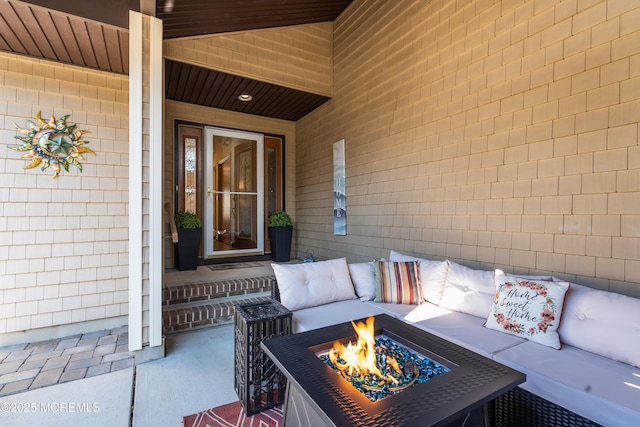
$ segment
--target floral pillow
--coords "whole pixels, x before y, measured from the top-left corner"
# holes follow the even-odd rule
[[[414,261],[408,262],[399,262],[377,261],[373,263],[374,269],[376,289],[376,294],[374,302],[405,304],[421,304],[423,299],[421,294],[419,268],[419,263]]]
[[[557,331],[560,323],[565,294],[571,285],[567,282],[561,281],[534,280],[527,278],[507,275],[499,270],[495,270],[495,276],[496,290],[494,303],[485,325],[488,328],[515,335],[557,349],[561,348],[560,338]]]

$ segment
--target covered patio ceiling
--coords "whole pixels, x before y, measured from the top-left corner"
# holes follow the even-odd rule
[[[139,11],[162,19],[165,39],[265,28],[332,21],[350,4],[352,0],[246,0],[240,1],[218,0],[111,0],[107,2],[80,0],[0,0],[0,51],[8,52],[126,75],[129,71],[128,10]],[[193,91],[201,85],[208,85],[216,90],[229,89],[219,71],[168,61],[166,68],[166,80],[167,98],[235,111],[289,120],[298,120],[330,98],[238,76],[231,76],[226,81],[238,88],[250,86],[257,92],[267,93],[276,98],[259,106],[234,101],[218,96],[211,96],[208,102],[199,102]],[[186,93],[175,89],[191,89]],[[186,86],[175,82],[190,82]]]
[[[245,0],[241,1],[219,0],[156,0],[156,16],[164,21],[164,39],[171,38],[265,28],[333,21],[353,0]]]
[[[255,80],[193,65],[170,60],[165,60],[165,97],[172,100],[257,115],[285,120],[296,121],[315,109],[330,99],[328,97]],[[252,102],[243,102],[238,99],[241,94],[252,94],[253,98]]]
[[[16,0],[0,0],[0,50],[13,53],[117,73],[128,74],[129,45],[128,26],[122,27],[122,20],[114,19],[117,11],[121,15],[125,13],[123,1],[116,1],[112,11],[101,14],[107,19],[97,20],[91,19],[92,15],[99,16],[100,10],[91,10],[91,13],[82,12],[90,17],[72,14],[64,10],[52,9]],[[44,0],[37,3],[46,3]],[[125,15],[128,17],[128,8]]]

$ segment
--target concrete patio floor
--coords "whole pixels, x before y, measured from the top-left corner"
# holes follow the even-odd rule
[[[127,369],[11,395],[0,398],[0,426],[14,427],[43,426],[51,427],[82,426],[107,427],[182,426],[182,417],[191,414],[237,400],[233,382],[233,326],[229,324],[200,330],[171,335],[166,338],[166,357]]]
[[[182,417],[201,411],[238,400],[234,387],[234,361],[233,324],[219,326],[167,335],[165,339],[165,358],[143,363],[117,371],[0,397],[0,427],[30,427],[34,426],[61,427],[73,426],[112,427],[182,427]],[[259,267],[215,271],[204,265],[193,271],[166,270],[164,280],[165,286],[202,281],[212,281],[272,274],[270,261],[262,261]]]

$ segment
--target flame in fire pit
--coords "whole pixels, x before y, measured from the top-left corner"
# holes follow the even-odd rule
[[[349,380],[358,380],[365,389],[374,390],[388,389],[394,391],[413,385],[420,372],[415,363],[408,361],[401,367],[396,358],[392,349],[381,341],[375,340],[374,317],[368,317],[365,323],[351,323],[357,335],[357,340],[355,344],[351,342],[346,346],[339,342],[335,342],[328,355],[330,360],[338,371]]]
[[[357,335],[357,340],[355,345],[351,342],[346,346],[339,342],[335,342],[332,349],[329,353],[329,358],[339,370],[345,372],[348,376],[352,376],[356,373],[362,376],[372,374],[380,378],[384,378],[384,376],[378,367],[376,355],[375,344],[374,317],[370,317],[366,320],[366,324],[361,322],[357,323],[351,322],[354,329]],[[401,372],[398,364],[394,357],[388,356],[390,363],[396,371]]]
[[[340,342],[335,342],[332,348],[326,352],[318,355],[325,363],[338,372],[350,383],[367,396],[370,400],[375,401],[418,383],[424,382],[449,370],[447,367],[413,351],[395,342],[384,335],[375,337],[374,317],[369,317],[365,322],[351,323],[356,333],[356,343],[349,342],[346,346]]]

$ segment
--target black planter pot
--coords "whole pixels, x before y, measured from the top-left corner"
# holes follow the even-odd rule
[[[198,259],[202,228],[186,229],[178,228],[178,238],[176,259],[178,269],[182,271],[185,270],[193,270],[197,269],[198,263]]]
[[[290,256],[292,237],[293,226],[278,226],[274,227],[267,227],[271,245],[271,257],[274,262],[286,262],[290,260]]]

